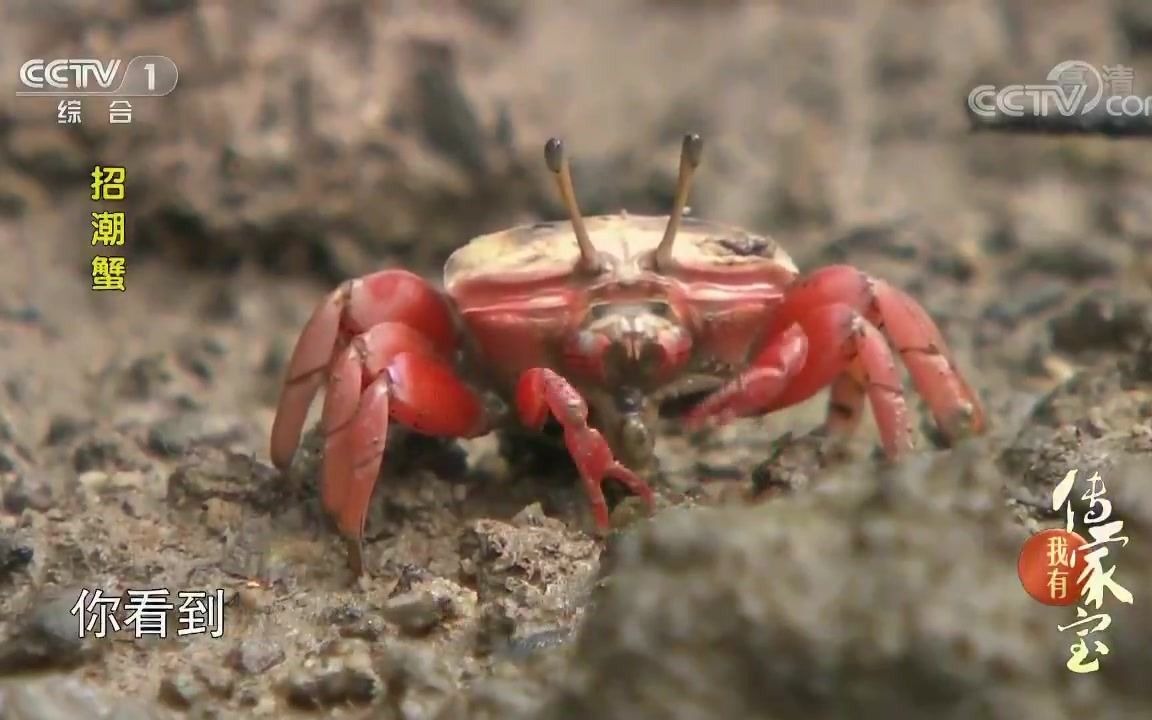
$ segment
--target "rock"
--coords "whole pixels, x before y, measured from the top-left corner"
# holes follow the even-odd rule
[[[826,439],[817,432],[797,437],[788,432],[776,440],[770,457],[756,466],[752,473],[752,491],[757,496],[764,497],[801,490],[809,486],[826,461],[828,448]]]
[[[77,473],[84,473],[90,471],[110,471],[135,469],[138,464],[138,458],[129,440],[121,435],[100,432],[81,442],[73,452],[73,466]]]
[[[203,696],[203,689],[199,681],[191,673],[181,672],[163,678],[160,683],[158,693],[158,698],[161,702],[178,709],[188,709]]]
[[[15,433],[12,421],[7,413],[0,407],[0,443],[6,444],[15,441]]]
[[[516,659],[526,657],[553,648],[565,645],[574,635],[574,628],[559,628],[531,633],[524,636],[511,638],[505,650],[504,655]]]
[[[195,0],[136,0],[136,5],[140,10],[142,14],[156,17],[181,13],[190,9],[195,6]]]
[[[381,637],[385,629],[384,623],[374,615],[366,612],[358,607],[350,605],[342,605],[330,609],[326,617],[326,622],[337,627],[341,637],[375,641]]]
[[[1125,35],[1128,46],[1132,48],[1132,52],[1144,52],[1152,48],[1152,8],[1138,0],[1123,0],[1116,4],[1116,25]]]
[[[529,505],[520,510],[511,520],[511,524],[520,527],[539,527],[547,524],[547,517],[540,502],[536,502]]]
[[[215,292],[210,295],[201,305],[199,311],[200,316],[208,321],[225,323],[239,320],[242,315],[243,302],[238,287],[229,283],[220,283]]]
[[[393,569],[397,576],[396,583],[388,595],[391,597],[410,592],[421,585],[435,580],[437,576],[425,567],[410,563],[404,563]]]
[[[0,174],[0,217],[15,219],[24,215],[32,207],[43,206],[49,196],[42,185],[30,178],[9,170],[2,170]],[[38,309],[34,306],[27,306],[3,309],[3,314],[18,322],[35,322],[40,320]]]
[[[865,254],[875,254],[899,260],[910,260],[915,258],[922,249],[916,232],[925,230],[905,221],[890,223],[881,223],[856,227],[831,240],[821,248],[822,259],[828,262],[843,262],[851,258],[858,258]]]
[[[564,614],[574,612],[582,592],[587,589],[595,573],[599,551],[596,541],[583,534],[569,529],[560,521],[542,517],[541,524],[517,526],[493,520],[476,520],[461,533],[460,552],[462,560],[462,576],[474,580],[480,602],[509,597],[526,607],[534,607],[547,613]]]
[[[83,471],[78,475],[77,482],[80,487],[92,492],[98,493],[106,489],[111,480],[111,476],[107,472],[96,470]]]
[[[39,512],[46,512],[54,506],[56,501],[55,494],[51,485],[47,479],[39,475],[22,474],[15,477],[12,482],[5,487],[0,495],[0,504],[5,512],[18,515],[29,509]]]
[[[215,533],[222,535],[226,535],[228,531],[242,525],[246,512],[244,507],[236,503],[214,497],[204,501],[202,518],[205,527]]]
[[[176,360],[180,367],[205,382],[209,382],[213,379],[216,365],[225,353],[225,348],[217,339],[210,337],[198,337],[185,340],[179,343],[176,352]]]
[[[1089,351],[1103,352],[1110,351],[1130,352],[1152,337],[1152,303],[1125,298],[1116,293],[1094,294],[1082,300],[1050,321],[1049,325],[1054,349],[1070,353]]]
[[[485,604],[478,619],[474,642],[475,653],[480,656],[488,656],[503,651],[510,646],[517,626],[512,603],[505,601],[497,601]]]
[[[10,538],[0,534],[0,581],[4,580],[13,573],[24,568],[31,563],[34,557],[34,550],[29,546],[16,542]]]
[[[976,253],[975,249],[955,245],[951,243],[941,243],[930,246],[927,265],[935,273],[961,283],[967,283],[972,281],[977,271],[977,266],[975,257]]]
[[[1083,676],[1067,682],[1068,639],[1054,625],[1073,614],[1044,613],[1020,587],[1014,565],[1026,532],[1003,523],[1002,476],[982,459],[984,448],[976,442],[937,457],[914,458],[895,470],[861,472],[858,465],[828,474],[807,493],[783,496],[754,507],[668,511],[622,541],[610,576],[580,632],[572,670],[539,718],[636,718],[801,720],[816,717],[1016,717],[1031,720],[1135,702],[1143,690],[1133,678],[1152,658],[1152,626],[1137,613],[1127,612],[1107,660],[1115,675]],[[1152,591],[1147,579],[1130,574],[1135,594]],[[1136,636],[1122,646],[1118,636]]]
[[[243,439],[246,433],[241,423],[232,419],[191,412],[181,414],[155,424],[148,433],[147,444],[149,450],[165,457],[176,457],[185,454],[195,447],[201,446],[224,447]]]
[[[52,446],[64,445],[72,441],[78,436],[92,427],[92,422],[66,415],[56,415],[51,420],[43,441],[45,445]]]
[[[458,689],[457,671],[443,653],[425,644],[397,642],[380,649],[377,669],[387,688],[387,704],[396,709],[397,716],[405,718],[437,718],[452,696]]]
[[[128,400],[141,401],[159,397],[172,380],[173,376],[170,358],[165,354],[157,353],[138,358],[124,370],[109,369],[117,376],[116,393],[119,397]]]
[[[283,688],[288,700],[293,706],[304,709],[319,709],[337,705],[364,704],[371,702],[383,692],[384,685],[374,669],[368,653],[361,645],[340,646],[339,651],[328,657],[311,658],[304,668],[292,674],[285,682]],[[356,643],[359,641],[345,641],[349,643]]]
[[[236,684],[233,674],[220,665],[211,665],[205,664],[196,666],[193,671],[195,676],[212,695],[225,699],[232,697]]]
[[[1012,273],[1034,272],[1067,278],[1079,282],[1094,278],[1109,277],[1117,272],[1117,263],[1100,244],[1084,241],[1080,239],[1071,239],[1027,248]]]
[[[168,479],[167,500],[174,508],[199,507],[209,498],[217,498],[261,510],[270,509],[284,492],[284,485],[277,471],[247,455],[210,448],[204,448],[174,470]]]
[[[1141,428],[1152,424],[1152,381],[1140,378],[1140,364],[1110,363],[1079,372],[1053,389],[1033,407],[1024,425],[1001,452],[1000,461],[1004,468],[1015,477],[1014,497],[1027,505],[1042,508],[1050,502],[1052,490],[1066,472],[1074,468],[1086,473],[1101,472],[1107,474],[1128,456],[1141,455]]]
[[[25,126],[9,140],[14,164],[31,176],[42,181],[66,184],[73,178],[85,173],[85,154],[80,137],[48,132],[44,129]]]
[[[81,634],[81,619],[71,611],[80,596],[80,590],[71,590],[32,600],[26,611],[9,624],[8,636],[0,643],[0,674],[37,670],[73,668],[95,657],[101,647],[91,633]]]
[[[420,43],[414,58],[414,110],[418,114],[417,125],[422,128],[424,137],[429,146],[475,177],[485,177],[489,171],[488,163],[483,153],[487,138],[477,116],[471,99],[467,97],[460,83],[457,54],[451,46],[439,43]]]
[[[239,642],[229,655],[229,664],[238,671],[247,675],[259,675],[284,661],[286,655],[280,645],[269,639],[248,638]]]
[[[1030,319],[1048,312],[1063,303],[1067,297],[1067,290],[1064,285],[1053,281],[1040,283],[1022,284],[1018,291],[998,298],[989,304],[982,313],[982,322],[1009,328],[1013,328]]]
[[[535,720],[539,715],[541,705],[553,694],[556,684],[568,673],[567,658],[561,653],[533,655],[521,662],[495,664],[491,676],[479,679],[469,685],[466,691],[453,695],[436,716],[436,720]]]
[[[14,454],[1,450],[0,451],[0,473],[14,473],[22,464],[16,458]]]
[[[566,630],[578,622],[588,602],[588,594],[595,581],[600,553],[598,542],[588,536],[568,528],[563,522],[531,513],[520,515],[521,526],[490,520],[475,521],[461,534],[461,573],[464,583],[471,579],[482,607],[500,603],[500,612],[515,620],[507,628],[496,616],[487,619],[496,623],[486,627],[482,624],[474,638],[480,653],[503,652],[532,634]]]
[[[112,493],[130,490],[138,490],[143,487],[147,480],[147,476],[143,472],[137,471],[118,471],[109,473],[102,471],[89,471],[80,474],[78,478],[79,485],[95,493]]]
[[[80,717],[89,720],[162,720],[168,716],[155,707],[139,702],[113,697],[75,678],[49,676],[12,682],[0,683],[0,720],[75,720]]]
[[[447,597],[438,597],[428,592],[411,592],[389,599],[384,608],[384,618],[398,626],[400,630],[410,635],[424,635],[436,628],[452,612],[452,599]]]

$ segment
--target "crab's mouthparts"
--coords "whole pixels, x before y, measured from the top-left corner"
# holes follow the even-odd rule
[[[626,385],[646,388],[658,383],[658,379],[661,374],[660,369],[666,365],[665,351],[649,336],[630,335],[616,337],[606,341],[604,351],[598,359],[599,374],[602,381],[612,386]]]
[[[691,336],[669,303],[657,299],[641,302],[601,302],[589,308],[584,321],[566,345],[564,358],[569,367],[606,384],[626,383],[645,388],[660,384],[663,378],[676,372],[687,358],[691,349]]]
[[[584,337],[589,340],[582,343],[585,364],[598,369],[601,380],[613,383],[630,383],[645,387],[661,384],[663,378],[673,375],[688,357],[691,347],[691,342],[686,332],[673,325],[661,328],[648,328],[622,327],[618,325],[608,330],[588,333]]]
[[[658,346],[651,337],[645,335],[635,334],[630,334],[618,339],[617,344],[627,361],[633,363],[641,363],[645,353],[652,353],[658,350]]]

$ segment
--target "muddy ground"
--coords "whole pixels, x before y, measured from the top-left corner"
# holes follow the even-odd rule
[[[963,101],[973,84],[1038,81],[1062,59],[1133,66],[1137,92],[1152,93],[1152,17],[1140,2],[606,2],[124,2],[7,3],[0,27],[0,63],[13,83],[25,58],[167,54],[181,70],[174,94],[138,102],[132,126],[108,125],[103,101],[88,100],[80,127],[57,126],[55,99],[0,99],[0,637],[0,718],[330,717],[435,718],[1143,718],[1152,713],[1147,667],[1152,658],[1152,475],[1152,147],[1147,142],[970,134]],[[319,508],[314,435],[286,478],[270,468],[266,441],[286,356],[313,305],[339,280],[400,263],[430,275],[465,238],[513,223],[562,217],[540,154],[548,135],[566,138],[585,211],[665,212],[670,202],[679,136],[693,129],[708,141],[692,202],[694,214],[747,225],[785,243],[804,267],[845,260],[911,291],[938,321],[993,420],[988,436],[945,449],[925,427],[917,454],[895,469],[876,462],[869,422],[846,457],[830,454],[813,435],[824,402],[695,436],[662,428],[658,512],[648,520],[623,503],[618,533],[598,539],[570,467],[546,447],[492,437],[446,445],[396,437],[369,517],[369,580],[350,586],[342,545]],[[1074,610],[1039,606],[1018,585],[1015,560],[1028,533],[1062,521],[1045,509],[1053,486],[1070,469],[1101,472],[1131,541],[1114,553],[1118,578],[1136,597],[1131,607],[1106,597],[1113,619],[1100,672],[1076,677],[1065,669]],[[224,590],[223,636],[78,638],[70,609],[82,588],[105,590]],[[96,162],[128,167],[127,291],[91,293],[88,175]]]

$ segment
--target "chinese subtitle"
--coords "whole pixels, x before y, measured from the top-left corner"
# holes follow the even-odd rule
[[[121,210],[92,210],[91,215],[91,245],[106,249],[123,246],[125,242],[125,213]],[[93,256],[91,263],[92,291],[126,291],[126,258],[119,254],[98,254]],[[91,200],[118,202],[125,199],[126,169],[122,167],[96,165],[91,174]]]
[[[219,639],[223,634],[224,590],[181,590],[173,596],[168,589],[128,589],[124,596],[109,594],[97,589],[82,589],[70,611],[78,620],[79,637],[105,638],[115,633],[131,631],[136,639],[147,637],[168,638],[172,630],[169,624],[175,621],[175,636],[206,635]]]

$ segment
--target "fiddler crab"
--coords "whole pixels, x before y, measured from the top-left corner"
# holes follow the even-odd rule
[[[550,416],[557,421],[586,492],[597,528],[608,529],[611,522],[601,483],[611,477],[652,507],[653,492],[646,480],[654,465],[654,428],[661,399],[708,391],[682,418],[688,427],[773,412],[800,403],[829,387],[826,432],[843,439],[859,425],[865,400],[870,404],[885,455],[894,460],[913,444],[897,354],[942,433],[949,438],[984,432],[982,404],[957,369],[936,324],[910,295],[849,265],[829,265],[802,276],[788,254],[772,240],[735,227],[683,216],[690,187],[701,157],[702,139],[693,133],[684,138],[674,204],[670,216],[580,215],[562,142],[552,138],[545,146],[546,163],[555,178],[571,223],[543,222],[478,236],[452,254],[444,266],[443,291],[413,272],[389,268],[343,283],[317,306],[294,347],[271,433],[270,459],[282,471],[291,464],[314,394],[326,383],[321,422],[324,434],[321,502],[349,543],[352,572],[362,575],[365,520],[393,422],[430,437],[473,438],[515,421],[487,400],[494,394],[529,429],[541,431]]]

